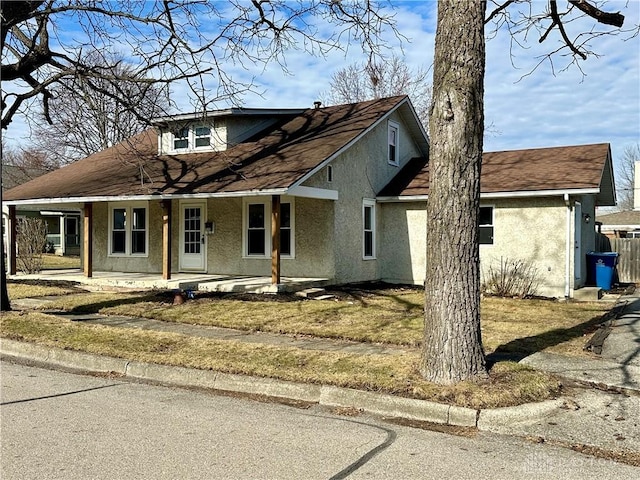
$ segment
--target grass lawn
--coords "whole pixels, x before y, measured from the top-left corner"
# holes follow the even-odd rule
[[[78,268],[82,267],[81,266],[80,256],[62,256],[51,254],[43,254],[43,269],[55,269]]]
[[[337,289],[333,300],[305,300],[292,296],[276,296],[201,294],[181,305],[173,306],[171,292],[123,293],[90,293],[65,295],[47,307],[69,311],[138,316],[163,320],[288,334],[406,345],[409,353],[390,355],[365,355],[312,351],[281,347],[187,337],[175,334],[120,329],[96,325],[86,325],[34,312],[3,314],[1,332],[3,337],[42,343],[48,345],[152,362],[279,378],[287,380],[327,384],[385,392],[478,408],[510,405],[549,398],[558,393],[558,382],[552,376],[529,369],[513,362],[499,362],[493,366],[489,379],[481,382],[464,382],[453,387],[439,387],[422,380],[417,372],[419,345],[422,333],[422,292],[409,288],[389,288],[381,290]],[[571,354],[582,354],[582,346],[608,307],[604,304],[487,298],[482,301],[482,332],[487,353],[513,354],[516,359],[543,349]],[[10,282],[10,296],[15,288]]]
[[[62,296],[84,292],[81,288],[70,282],[52,281],[40,280],[12,280],[7,283],[10,299],[32,298],[50,296]]]

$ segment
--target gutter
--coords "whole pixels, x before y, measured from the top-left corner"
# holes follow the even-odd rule
[[[571,256],[572,249],[571,234],[571,226],[572,206],[571,206],[569,194],[565,192],[564,196],[564,200],[566,207],[566,225],[565,272],[565,298],[569,299],[570,297]]]

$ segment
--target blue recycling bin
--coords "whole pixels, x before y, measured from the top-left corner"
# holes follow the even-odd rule
[[[619,254],[615,252],[591,252],[587,254],[588,274],[587,278],[589,284],[594,284],[598,287],[607,291],[611,289],[613,283],[616,265],[618,260]]]

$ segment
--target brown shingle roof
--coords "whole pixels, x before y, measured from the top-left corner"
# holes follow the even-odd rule
[[[620,226],[633,225],[640,225],[640,211],[625,211],[621,212],[617,212],[603,215],[597,214],[596,221],[600,222],[604,225]]]
[[[213,152],[158,156],[157,137],[155,130],[148,130],[118,145],[8,191],[5,195],[5,200],[21,200],[47,198],[63,198],[160,194],[224,193],[270,189],[287,188],[348,144],[408,98],[405,95],[359,103],[308,110],[282,121],[267,132],[220,152]]]
[[[481,192],[485,194],[511,192],[560,191],[587,189],[599,189],[609,154],[609,143],[587,145],[542,148],[484,153],[482,163]],[[402,172],[387,185],[379,195],[393,197],[405,196],[428,195],[429,189],[429,171],[427,159],[414,159],[406,165]]]

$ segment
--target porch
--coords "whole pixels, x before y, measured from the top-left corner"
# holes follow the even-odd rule
[[[326,278],[300,277],[281,277],[279,284],[272,284],[272,277],[263,276],[220,275],[175,273],[170,280],[163,279],[161,274],[114,272],[99,272],[94,271],[91,277],[86,277],[81,269],[65,269],[63,270],[47,270],[37,274],[22,274],[8,275],[9,280],[36,280],[65,281],[76,282],[92,290],[131,289],[139,290],[152,289],[176,289],[215,292],[268,293],[278,293],[293,292],[326,286],[330,283],[330,279]]]

